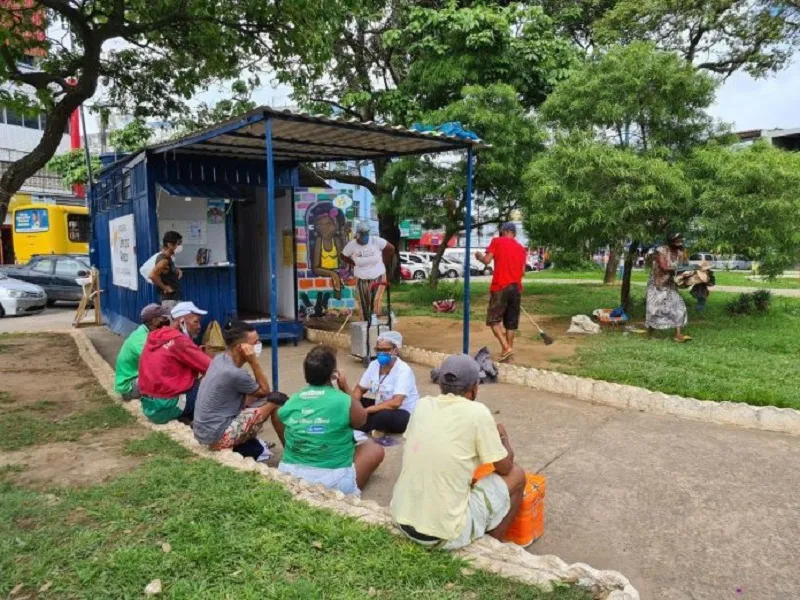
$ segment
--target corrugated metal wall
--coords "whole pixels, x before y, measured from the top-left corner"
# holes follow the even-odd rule
[[[266,167],[263,161],[224,159],[170,153],[155,155],[149,153],[111,167],[101,175],[98,183],[91,191],[91,208],[93,225],[92,262],[100,271],[103,315],[112,331],[127,335],[137,325],[141,308],[157,299],[154,286],[140,278],[137,292],[112,284],[109,230],[109,220],[133,213],[135,222],[137,262],[140,266],[159,249],[156,209],[156,187],[159,182],[179,183],[195,185],[218,184],[245,186],[264,186],[266,178]],[[183,284],[184,297],[210,312],[208,317],[222,321],[236,312],[236,271],[232,268],[185,269]],[[297,165],[279,165],[276,169],[276,186],[292,186],[297,184]]]

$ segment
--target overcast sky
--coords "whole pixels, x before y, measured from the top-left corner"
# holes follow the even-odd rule
[[[743,73],[738,73],[727,80],[718,90],[716,103],[711,110],[713,116],[734,126],[735,131],[753,129],[800,128],[800,61],[796,61],[786,69],[765,79],[756,80]],[[291,104],[290,89],[284,86],[273,88],[267,84],[254,94],[254,101],[260,105],[283,106]],[[212,90],[199,96],[200,101],[213,102],[225,95],[225,90]]]

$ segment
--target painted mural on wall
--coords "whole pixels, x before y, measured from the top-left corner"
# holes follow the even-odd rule
[[[298,299],[300,318],[334,316],[340,316],[354,310],[355,303],[353,286],[355,282],[351,269],[342,259],[341,251],[352,237],[353,223],[355,217],[352,198],[349,191],[341,191],[325,188],[296,189],[295,206],[295,234],[297,246]]]

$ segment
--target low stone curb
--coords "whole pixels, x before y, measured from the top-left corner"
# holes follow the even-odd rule
[[[48,333],[65,333],[71,335],[83,360],[111,398],[115,399],[136,418],[139,423],[149,429],[166,433],[174,440],[196,454],[241,471],[252,471],[261,474],[266,479],[282,483],[298,499],[316,507],[324,508],[369,523],[385,526],[397,536],[401,533],[393,526],[388,509],[374,502],[348,496],[338,491],[333,491],[318,485],[311,485],[295,477],[283,474],[276,469],[244,457],[229,450],[212,451],[196,442],[190,428],[176,421],[161,426],[151,423],[142,414],[139,401],[122,402],[114,390],[114,372],[96,350],[83,330],[53,330]],[[583,563],[568,564],[559,558],[551,555],[534,556],[517,545],[502,543],[487,536],[457,552],[460,556],[478,568],[529,584],[539,585],[545,589],[551,589],[553,584],[562,582],[579,586],[589,591],[596,600],[640,600],[639,593],[623,575],[615,571],[595,569]]]
[[[570,396],[580,400],[619,408],[673,416],[685,419],[796,435],[800,435],[800,411],[788,408],[779,408],[771,406],[756,406],[744,403],[723,401],[707,401],[655,392],[642,388],[569,375],[540,369],[500,364],[498,368],[498,381],[546,392]],[[448,355],[446,354],[404,345],[399,354],[406,361],[437,368]],[[306,329],[307,340],[344,349],[350,349],[349,335],[320,330]]]

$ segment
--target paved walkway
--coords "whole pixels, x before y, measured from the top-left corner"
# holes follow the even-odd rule
[[[795,569],[800,553],[800,468],[800,440],[791,437],[614,409],[508,385],[496,384],[482,387],[480,399],[496,413],[495,418],[506,425],[519,462],[529,470],[544,472],[548,478],[545,536],[530,548],[531,552],[557,555],[569,562],[585,562],[595,567],[618,570],[631,579],[644,599],[693,600],[749,599],[756,600],[800,598],[800,573]],[[402,445],[387,449],[387,458],[365,490],[364,497],[387,505],[401,464]],[[281,348],[281,388],[290,393],[302,385],[301,361],[309,345]],[[103,328],[86,330],[105,359],[112,363],[122,340]],[[427,368],[414,366],[421,393],[434,392]],[[352,383],[361,373],[360,365],[344,356],[339,359]],[[265,430],[264,438],[276,440],[272,430]],[[261,361],[271,364],[267,347]]]

